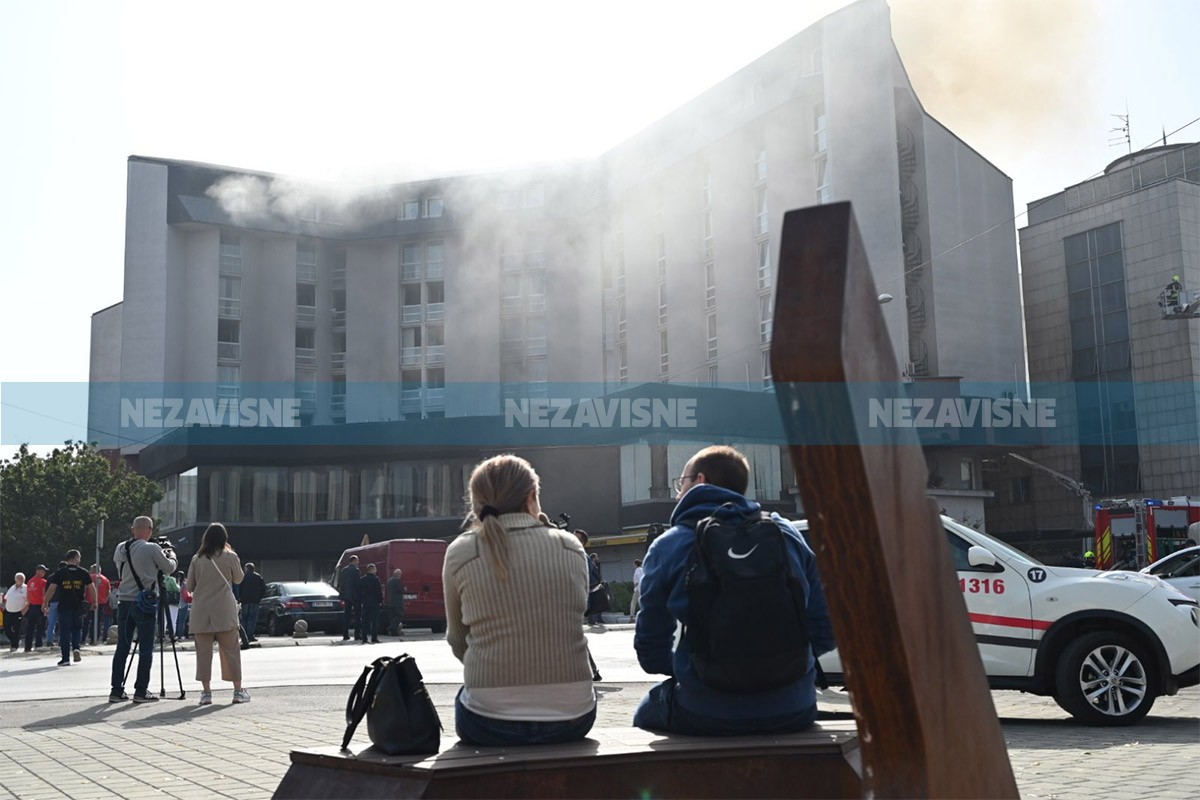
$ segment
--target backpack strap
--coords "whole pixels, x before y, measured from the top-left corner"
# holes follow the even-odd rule
[[[356,682],[349,696],[346,709],[346,717],[347,725],[342,742],[341,749],[346,751],[358,725],[365,716],[374,701],[379,683],[389,663],[392,659],[388,657],[380,657],[366,667]]]

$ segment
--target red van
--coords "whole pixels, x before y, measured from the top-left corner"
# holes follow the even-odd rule
[[[358,556],[360,573],[364,574],[368,564],[375,564],[378,576],[385,588],[385,605],[380,621],[381,630],[387,630],[390,622],[386,592],[387,583],[395,569],[401,569],[405,593],[405,627],[429,628],[435,633],[443,633],[446,629],[446,617],[442,578],[442,571],[447,545],[446,541],[426,539],[396,539],[351,548],[344,551],[337,565],[338,570],[345,565],[350,556]]]

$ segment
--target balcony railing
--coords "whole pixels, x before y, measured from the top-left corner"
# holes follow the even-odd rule
[[[409,390],[402,390],[400,394],[400,407],[401,413],[406,413],[411,414],[415,413],[419,414],[422,409],[422,395],[423,393],[421,389],[411,389]]]
[[[755,231],[756,235],[763,235],[768,233],[768,216],[765,211],[756,213],[755,218]]]
[[[401,310],[401,319],[404,324],[418,324],[422,322],[424,305],[404,305]]]
[[[705,305],[706,309],[714,309],[716,306],[716,286],[712,287],[707,287],[706,290]]]
[[[760,343],[764,344],[769,343],[771,339],[773,322],[772,319],[767,319],[760,321]]]
[[[303,348],[297,347],[295,353],[295,364],[297,368],[316,368],[316,350],[313,348]]]
[[[422,264],[418,263],[403,263],[401,266],[401,281],[419,281],[422,277]]]
[[[517,313],[521,311],[523,303],[523,298],[519,296],[514,297],[506,296],[502,298],[501,309],[503,313]]]
[[[422,347],[417,346],[415,347],[403,347],[401,350],[401,366],[416,366],[423,363],[423,354]]]
[[[240,384],[217,384],[217,398],[227,398],[235,400],[239,399],[240,395]]]
[[[331,369],[335,371],[344,371],[346,368],[346,353],[344,352],[335,352],[331,353]]]
[[[318,269],[315,260],[311,263],[307,263],[298,260],[297,265],[297,278],[298,282],[309,283],[316,283],[318,279]]]
[[[240,361],[240,343],[236,342],[222,342],[218,341],[218,345],[217,356],[219,360],[232,361]]]
[[[427,364],[442,364],[445,360],[445,345],[430,345],[425,347],[425,356]]]
[[[331,395],[330,408],[331,415],[344,417],[345,413],[345,404],[346,400],[345,395]]]
[[[334,308],[331,313],[332,323],[335,328],[340,327],[345,327],[346,323],[346,317],[347,313],[345,309],[340,309]]]
[[[426,305],[426,320],[431,322],[444,320],[445,314],[445,310],[444,303],[430,303]]]
[[[444,275],[444,263],[439,261],[434,262],[428,262],[426,265],[426,279],[441,279]]]
[[[431,388],[424,390],[424,399],[426,408],[444,408],[445,404],[445,388]]]
[[[540,294],[538,295],[531,295],[528,299],[530,313],[543,313],[546,308],[546,294]]]
[[[508,361],[521,358],[524,350],[524,344],[522,340],[501,341],[501,359]]]
[[[232,275],[242,275],[242,259],[240,246],[235,246],[230,250],[223,245],[220,252],[219,270],[221,274]]]
[[[218,299],[218,313],[219,317],[240,319],[240,311],[241,307],[240,298],[225,298],[223,297]]]
[[[343,268],[334,269],[331,274],[332,282],[332,288],[335,290],[344,290],[346,287],[346,270],[343,266]]]
[[[316,307],[307,305],[297,305],[296,310],[296,316],[297,324],[304,325],[316,325]]]
[[[545,337],[535,337],[527,339],[526,353],[530,356],[544,356],[547,351],[547,341]]]

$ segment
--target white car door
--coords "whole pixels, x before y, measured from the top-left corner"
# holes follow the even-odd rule
[[[1144,571],[1160,578],[1194,599],[1200,601],[1200,548],[1187,548],[1157,562]]]
[[[1031,576],[1022,575],[1014,568],[1005,564],[990,550],[992,564],[982,563],[972,566],[970,551],[974,543],[947,526],[946,531],[964,599],[987,676],[1028,676],[1031,672],[1036,644],[1027,579],[1046,580],[1046,572],[1030,569]]]

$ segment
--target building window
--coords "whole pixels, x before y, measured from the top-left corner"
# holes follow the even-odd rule
[[[660,379],[665,379],[669,374],[669,361],[668,338],[667,331],[664,329],[660,331],[660,362],[659,369]]]
[[[619,365],[618,378],[620,382],[624,383],[628,381],[628,359],[627,346],[623,342],[618,349],[618,363]]]
[[[754,182],[764,182],[767,177],[767,153],[765,149],[760,149],[755,159],[754,168]]]
[[[761,351],[761,363],[762,385],[764,389],[770,389],[773,385],[771,368],[770,353],[770,349],[765,349]]]
[[[220,235],[220,272],[239,276],[242,272],[242,249],[240,236],[222,231]]]
[[[705,298],[705,305],[706,309],[715,309],[716,305],[716,291],[715,264],[711,261],[707,261],[705,265],[706,293]]]
[[[815,160],[814,164],[816,176],[816,199],[819,204],[829,203],[831,196],[831,180],[830,169],[827,157],[823,156]]]
[[[1140,463],[1130,352],[1130,328],[1126,300],[1124,260],[1121,223],[1113,223],[1063,239],[1068,296],[1068,313],[1072,347],[1071,366],[1078,416],[1082,481],[1097,495],[1141,490]]]
[[[828,140],[827,121],[824,102],[819,102],[814,106],[813,113],[813,152],[814,156],[824,154],[827,149]]]
[[[706,319],[707,341],[707,360],[710,362],[716,361],[718,357],[717,330],[717,320],[715,314],[709,314]]]
[[[713,231],[713,217],[711,211],[705,210],[702,215],[703,237],[703,256],[705,260],[712,260],[714,256]]]
[[[760,296],[759,300],[760,304],[760,343],[767,344],[771,341],[773,319],[773,312],[772,297],[769,293]]]
[[[240,367],[235,365],[219,365],[217,372],[217,396],[223,398],[239,399],[240,394]]]
[[[1020,505],[1029,503],[1032,499],[1031,480],[1028,476],[1012,479],[1010,482],[1010,502],[1014,505]]]
[[[757,243],[757,272],[758,288],[762,290],[770,288],[772,281],[772,276],[770,256],[770,242],[765,240]]]
[[[424,216],[427,218],[438,218],[442,217],[444,208],[442,199],[437,197],[424,199]]]
[[[666,251],[665,234],[660,231],[657,235],[657,280],[664,281],[666,277],[667,260]]]
[[[416,281],[422,278],[422,245],[418,243],[406,243],[401,246],[401,279],[407,281]]]
[[[756,235],[766,235],[768,232],[768,218],[767,191],[765,186],[760,186],[755,189],[755,231]]]
[[[661,282],[658,286],[658,326],[665,326],[667,323],[667,306],[666,285]]]
[[[218,359],[224,361],[240,361],[240,321],[232,319],[219,319],[217,336],[218,346]]]
[[[420,201],[412,200],[406,201],[401,202],[400,217],[403,220],[414,220],[419,218],[421,205]]]
[[[218,317],[240,318],[240,278],[221,275],[219,279]]]

